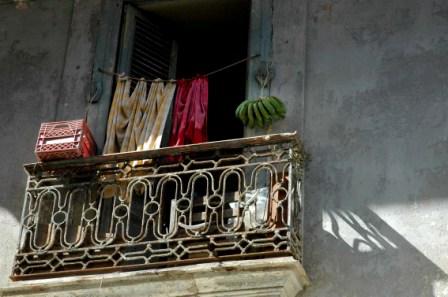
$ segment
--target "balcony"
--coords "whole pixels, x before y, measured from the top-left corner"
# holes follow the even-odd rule
[[[302,210],[301,183],[303,154],[301,145],[294,133],[278,134],[160,149],[156,150],[105,155],[91,158],[24,165],[28,178],[21,222],[20,240],[11,275],[11,280],[24,280],[74,275],[143,270],[153,268],[161,269],[182,265],[211,262],[262,259],[290,255],[301,262],[302,240]]]

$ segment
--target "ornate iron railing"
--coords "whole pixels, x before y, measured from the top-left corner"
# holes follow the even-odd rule
[[[294,133],[289,133],[214,142],[148,151],[116,154],[83,159],[24,165],[29,176],[27,185],[21,224],[20,241],[15,259],[11,279],[16,280],[88,273],[131,270],[204,262],[246,258],[288,255],[301,259],[301,155],[301,147]]]

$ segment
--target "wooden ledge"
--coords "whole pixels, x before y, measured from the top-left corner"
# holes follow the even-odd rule
[[[296,132],[292,133],[284,133],[259,136],[210,142],[195,144],[172,147],[166,147],[154,150],[139,151],[93,156],[95,157],[77,159],[34,163],[25,164],[24,167],[28,174],[34,174],[40,171],[60,169],[62,168],[85,167],[93,166],[101,164],[109,164],[119,162],[125,162],[129,161],[149,159],[167,156],[174,156],[183,154],[203,152],[224,149],[233,149],[244,148],[252,146],[269,145],[277,144],[285,142],[291,142],[300,143]]]

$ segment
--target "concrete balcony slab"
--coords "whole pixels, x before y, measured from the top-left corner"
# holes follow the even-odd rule
[[[101,296],[116,297],[127,296],[132,297],[149,296],[153,297],[164,296],[255,296],[259,297],[268,296],[290,296],[294,297],[310,283],[301,263],[292,257],[231,261],[192,265],[131,272],[119,272],[101,275],[77,276],[52,279],[14,282],[8,287],[0,289],[0,296],[55,297],[86,297]]]

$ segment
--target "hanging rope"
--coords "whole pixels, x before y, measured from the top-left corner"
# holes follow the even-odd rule
[[[212,71],[206,74],[199,76],[210,76],[240,64],[246,61],[256,58],[260,56],[259,54],[251,56],[250,56],[232,63]],[[100,68],[98,68],[98,71],[105,74],[120,77],[118,76],[123,76],[126,74],[108,71]],[[147,79],[128,76],[127,75],[127,79],[137,81],[143,80],[147,82],[152,82],[157,81],[155,80],[151,80]],[[178,80],[172,79],[164,80],[158,79],[157,80],[159,82],[175,82]],[[188,79],[184,79],[187,80],[191,80],[194,78],[190,78]]]

